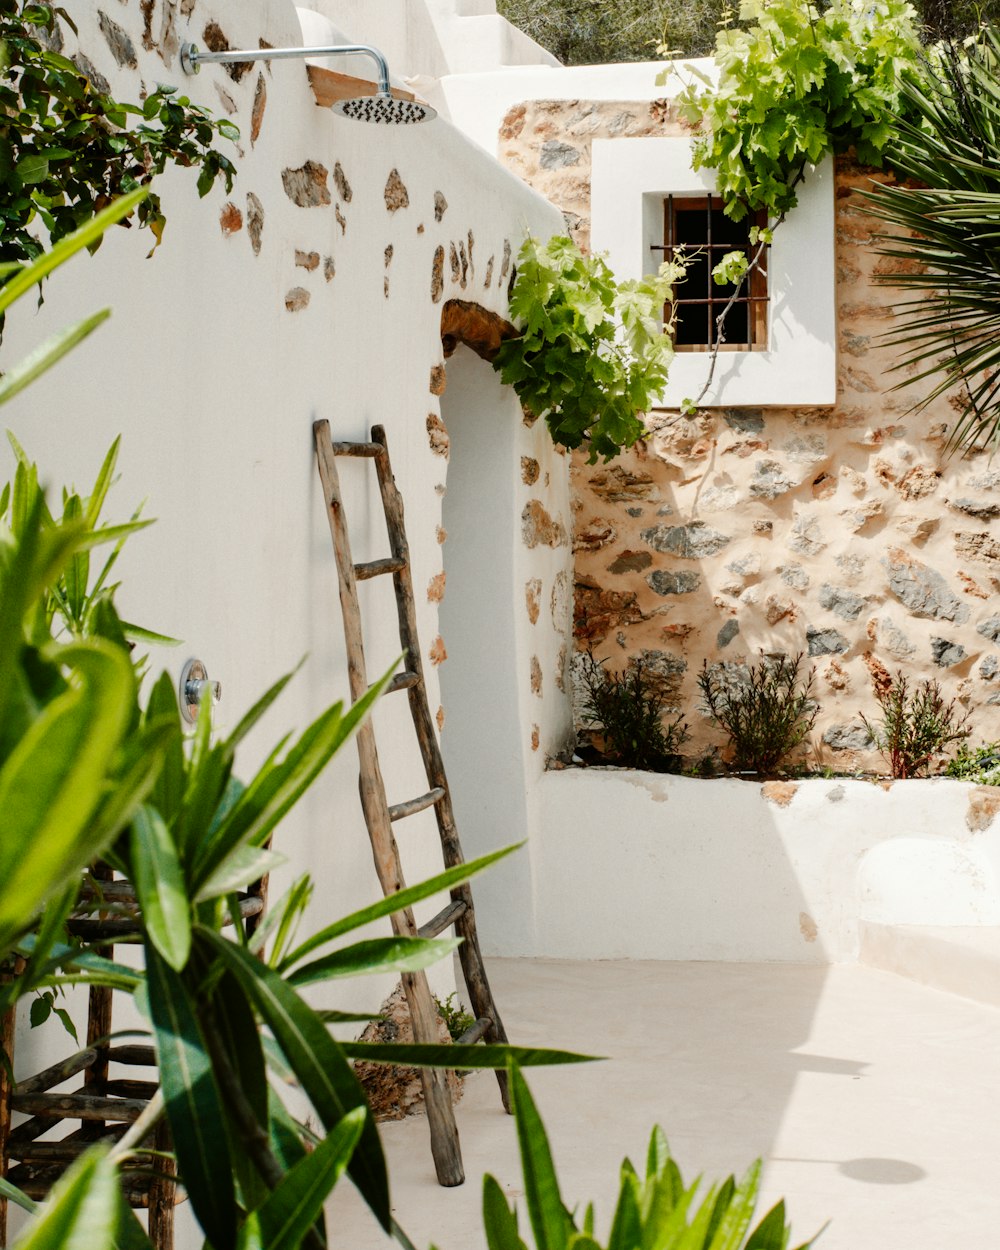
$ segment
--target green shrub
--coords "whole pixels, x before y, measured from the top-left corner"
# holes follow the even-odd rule
[[[585,256],[570,238],[558,235],[544,244],[528,237],[519,252],[509,311],[521,334],[502,343],[493,363],[503,382],[513,386],[520,400],[537,417],[543,416],[554,442],[568,448],[587,447],[591,464],[601,455],[606,462],[648,435],[642,417],[662,394],[674,352],[669,329],[663,325],[663,307],[684,271],[678,262],[661,265],[657,275],[619,284],[601,256]]]
[[[461,1003],[455,1001],[457,997],[456,992],[452,992],[443,1000],[435,995],[434,1000],[438,1013],[443,1020],[453,1041],[457,1041],[465,1032],[475,1024],[475,1017],[463,1007]]]
[[[812,667],[804,679],[800,679],[801,653],[790,659],[786,655],[769,656],[761,652],[760,662],[752,665],[725,661],[710,666],[705,660],[697,681],[703,698],[702,710],[727,734],[732,754],[732,766],[735,771],[754,772],[764,777],[773,776],[787,757],[801,745],[815,723],[819,708],[811,694],[815,671]]]
[[[599,731],[604,741],[605,752],[612,760],[626,767],[649,771],[664,772],[679,771],[681,765],[680,748],[689,736],[681,715],[664,723],[665,699],[662,688],[641,659],[620,672],[609,671],[605,666],[606,662],[596,660],[591,650],[583,654],[580,672],[585,691],[582,711],[583,719]]]
[[[59,22],[74,27],[66,8],[20,0],[0,0],[0,107],[6,119],[0,139],[0,195],[4,226],[0,240],[0,262],[28,262],[85,224],[110,201],[146,185],[169,165],[198,168],[197,192],[204,197],[220,176],[230,190],[236,170],[231,160],[212,146],[219,136],[236,143],[240,132],[229,119],[215,120],[209,111],[171,87],[155,86],[140,104],[121,103],[99,89],[92,76],[57,51],[64,39]],[[135,205],[139,225],[149,227],[157,246],[166,223],[158,195],[153,190]],[[101,244],[99,234],[91,244],[92,250]]]
[[[881,712],[881,724],[875,725],[862,714],[860,718],[872,739],[873,743],[888,764],[892,778],[903,779],[919,776],[927,767],[934,756],[941,753],[950,744],[968,737],[968,713],[959,716],[954,699],[946,704],[937,679],[923,680],[913,689],[900,669],[892,678],[881,665],[874,665],[872,674],[873,690]]]
[[[974,782],[981,785],[1000,785],[1000,742],[992,742],[970,750],[965,743],[960,744],[955,758],[949,762],[945,770],[946,776]]]

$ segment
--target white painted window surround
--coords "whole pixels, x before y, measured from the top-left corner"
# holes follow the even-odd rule
[[[739,406],[834,405],[836,398],[836,351],[834,175],[832,159],[811,170],[797,191],[799,202],[775,234],[769,257],[769,308],[768,351],[719,353],[712,388],[702,406]],[[664,196],[703,195],[717,192],[712,171],[691,168],[691,139],[680,137],[594,140],[592,147],[591,244],[594,251],[607,253],[609,263],[619,281],[654,273],[660,254],[649,251],[652,244],[662,244]],[[685,352],[675,356],[661,406],[677,407],[684,398],[696,399],[708,375],[709,353]]]

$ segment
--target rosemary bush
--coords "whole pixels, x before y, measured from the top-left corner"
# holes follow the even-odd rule
[[[608,671],[604,661],[596,660],[591,650],[584,654],[580,672],[584,688],[583,719],[602,733],[607,756],[626,767],[659,772],[677,771],[681,763],[679,749],[690,735],[681,715],[664,723],[665,697],[659,684],[640,658],[622,672]]]
[[[761,652],[760,662],[752,665],[723,662],[709,666],[706,660],[697,681],[703,698],[702,710],[728,735],[734,770],[755,772],[763,776],[772,776],[787,757],[805,740],[818,715],[818,706],[811,694],[815,671],[812,667],[804,677],[799,677],[803,656],[769,656]]]
[[[934,756],[942,752],[949,744],[967,738],[970,731],[966,726],[968,714],[959,715],[954,699],[946,704],[937,679],[923,680],[913,689],[900,669],[892,678],[880,665],[872,673],[873,690],[881,712],[881,725],[872,724],[864,715],[860,716],[876,748],[887,762],[892,777],[898,779],[914,778],[925,770]]]

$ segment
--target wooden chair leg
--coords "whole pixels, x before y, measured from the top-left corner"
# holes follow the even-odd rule
[[[13,1066],[14,1032],[16,1017],[15,1010],[11,1008],[0,1016],[0,1177],[6,1178],[8,1168],[7,1145],[11,1124],[10,1100],[12,1085],[11,1077]],[[0,1248],[7,1246],[7,1214],[8,1204],[6,1198],[0,1196]]]
[[[154,1181],[149,1192],[149,1206],[148,1231],[154,1250],[173,1250],[176,1191],[175,1180],[176,1169],[172,1160],[157,1159],[155,1165],[158,1172],[163,1178]],[[154,1148],[158,1151],[170,1151],[172,1147],[168,1125],[162,1120],[156,1130],[153,1141]]]

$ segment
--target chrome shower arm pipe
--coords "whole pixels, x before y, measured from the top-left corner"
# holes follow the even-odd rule
[[[315,58],[345,55],[363,55],[372,59],[376,64],[378,71],[378,90],[380,95],[390,96],[389,73],[386,58],[378,49],[369,45],[340,45],[248,50],[230,50],[218,52],[204,52],[191,43],[186,43],[181,47],[180,56],[182,69],[188,74],[197,73],[202,63],[229,64],[269,60]]]

